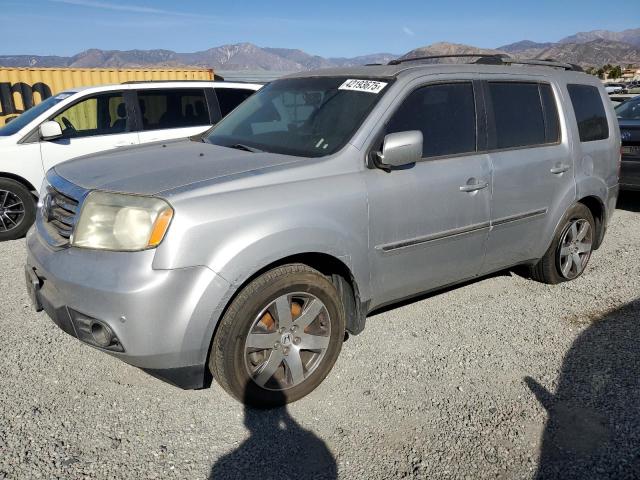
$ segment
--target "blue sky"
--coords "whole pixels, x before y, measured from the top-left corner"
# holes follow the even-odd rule
[[[0,0],[0,54],[72,55],[88,48],[115,49],[144,49],[161,48],[184,52],[198,51],[228,43],[251,42],[261,46],[297,48],[323,56],[351,56],[380,52],[403,53],[417,47],[440,41],[471,44],[489,48],[524,39],[539,41],[554,41],[576,32],[598,29],[619,30],[640,27],[638,0],[617,0],[612,3],[587,0],[550,0],[501,2],[494,0],[437,0],[384,1],[372,0],[310,1],[298,0],[217,2],[202,0]]]

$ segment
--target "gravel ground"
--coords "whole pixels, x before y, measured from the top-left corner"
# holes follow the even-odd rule
[[[44,315],[32,311],[23,284],[24,240],[0,244],[0,439],[0,479],[45,478],[279,478],[535,478],[640,478],[640,350],[635,344],[640,335],[640,195],[627,195],[617,210],[603,247],[595,254],[583,278],[558,286],[546,286],[507,272],[391,309],[371,317],[363,334],[348,340],[332,373],[314,393],[287,408],[269,412],[247,411],[216,386],[203,391],[181,391],[65,335]]]

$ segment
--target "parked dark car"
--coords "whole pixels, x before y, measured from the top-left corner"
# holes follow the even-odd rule
[[[626,190],[640,190],[640,95],[624,102],[616,107],[616,112],[621,130],[622,152],[622,164],[620,178],[620,188]]]

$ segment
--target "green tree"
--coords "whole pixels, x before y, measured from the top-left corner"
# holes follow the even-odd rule
[[[608,77],[612,79],[616,79],[621,77],[622,75],[622,68],[618,65],[617,65],[611,69],[608,74]]]

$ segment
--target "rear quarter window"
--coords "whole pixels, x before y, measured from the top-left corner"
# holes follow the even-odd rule
[[[605,111],[599,89],[596,87],[589,85],[570,84],[567,87],[575,114],[581,143],[606,139],[609,137],[609,129]]]
[[[241,103],[254,93],[254,91],[247,89],[225,88],[216,88],[215,90],[219,102],[221,113],[223,117],[227,115]]]

